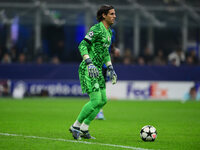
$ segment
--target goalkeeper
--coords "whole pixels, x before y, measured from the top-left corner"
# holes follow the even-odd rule
[[[102,71],[102,65],[106,63],[107,69],[107,73],[108,73],[113,84],[116,84],[117,80],[117,76],[113,68],[111,61],[110,55],[108,49],[111,43],[112,32],[110,27],[114,22],[116,17],[114,7],[109,5],[103,5],[97,12],[97,20],[99,23],[92,26],[82,42],[80,43],[79,48],[80,53],[83,59],[79,67],[79,77],[82,90],[83,93],[87,93],[89,95],[90,101],[84,105],[77,119],[74,123],[69,130],[74,138],[75,139],[80,139],[81,137],[87,139],[94,139],[89,132],[89,126],[91,122],[96,116],[99,112],[102,107],[107,103],[106,90],[105,82],[104,77]]]

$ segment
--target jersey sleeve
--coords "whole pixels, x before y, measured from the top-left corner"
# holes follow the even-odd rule
[[[88,52],[93,43],[97,40],[100,33],[100,31],[94,26],[92,27],[91,27],[89,31],[86,35],[85,37],[81,42],[78,48],[79,48],[79,50],[81,54],[81,56],[86,55],[84,54],[89,54]]]
[[[111,47],[109,46],[108,50],[107,48],[106,54],[104,58],[104,62],[105,64],[110,61],[111,61],[110,52],[109,48]],[[109,28],[110,37],[112,37],[112,33],[113,33]]]
[[[106,57],[104,58],[104,62],[105,64],[110,61],[111,61],[109,50],[106,50],[109,52],[106,53]]]

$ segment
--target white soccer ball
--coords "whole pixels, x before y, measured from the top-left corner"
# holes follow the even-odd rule
[[[140,132],[140,136],[143,141],[154,141],[156,139],[157,135],[157,133],[156,128],[150,125],[147,125],[143,127]]]

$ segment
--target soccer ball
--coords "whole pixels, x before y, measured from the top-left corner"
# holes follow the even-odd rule
[[[154,141],[156,139],[157,135],[157,133],[156,128],[150,125],[147,125],[143,127],[140,132],[140,137],[141,137],[143,141]]]

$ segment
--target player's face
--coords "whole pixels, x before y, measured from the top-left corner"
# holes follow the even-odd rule
[[[114,22],[116,17],[115,10],[114,9],[110,9],[108,13],[109,14],[102,16],[104,17],[106,22],[110,25],[112,25]]]

